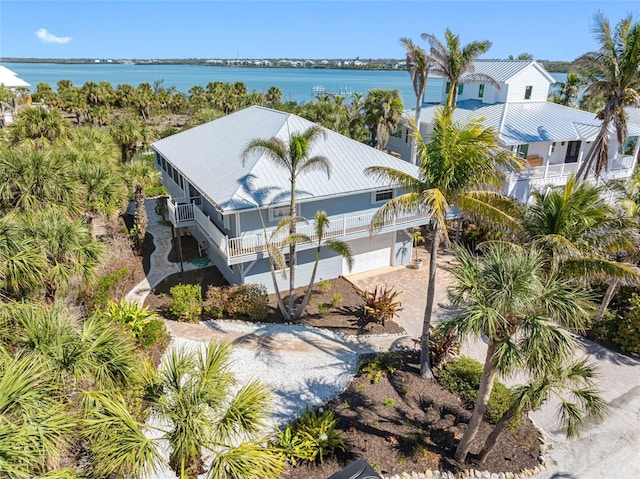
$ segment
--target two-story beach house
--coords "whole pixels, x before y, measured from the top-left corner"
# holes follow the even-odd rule
[[[254,106],[153,143],[157,168],[161,171],[163,183],[169,191],[168,216],[178,232],[187,232],[195,237],[213,263],[231,284],[262,283],[271,292],[273,287],[265,244],[280,219],[289,214],[289,174],[263,155],[253,155],[243,164],[241,154],[252,139],[277,137],[286,142],[291,133],[304,131],[314,123],[295,115]],[[426,215],[400,217],[371,233],[370,228],[372,217],[379,207],[398,193],[392,186],[364,174],[365,168],[372,166],[389,166],[414,175],[418,172],[415,166],[327,129],[325,139],[314,144],[311,154],[327,156],[331,164],[331,176],[315,171],[301,174],[297,180],[298,215],[309,219],[310,223],[299,222],[297,231],[313,237],[314,226],[311,221],[317,211],[325,211],[329,217],[328,237],[341,239],[349,244],[354,258],[353,274],[385,266],[411,262],[412,228],[429,221]],[[332,279],[349,272],[343,258],[326,247],[322,253],[316,278]],[[296,281],[298,286],[308,284],[315,259],[315,245],[310,242],[298,245]],[[279,237],[283,252],[289,252],[283,237]],[[283,287],[289,284],[277,275]]]
[[[511,175],[504,192],[525,202],[531,190],[549,185],[561,186],[565,184],[570,175],[577,171],[597,134],[601,125],[595,114],[547,101],[550,87],[556,80],[536,61],[478,60],[474,64],[476,72],[491,75],[500,86],[500,90],[489,84],[464,82],[464,76],[459,86],[457,107],[454,114],[454,120],[467,121],[481,117],[485,126],[493,127],[497,131],[500,144],[526,160],[526,168]],[[640,124],[634,116],[628,122],[628,137],[624,145],[617,144],[615,130],[611,130],[609,171],[603,174],[602,180],[630,177],[638,159]],[[410,156],[410,128],[404,125],[389,139],[387,150],[408,160]],[[420,111],[420,132],[428,142],[432,120],[438,105],[428,105]],[[442,103],[446,97],[448,84],[443,81]],[[414,115],[416,111],[408,111],[404,114],[407,119]]]

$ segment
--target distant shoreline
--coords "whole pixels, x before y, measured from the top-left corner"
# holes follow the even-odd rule
[[[235,67],[275,69],[288,68],[342,70],[363,70],[392,71],[405,70],[404,66],[397,66],[404,59],[367,59],[363,60],[327,59],[259,59],[100,59],[72,58],[68,59],[60,58],[20,58],[0,57],[0,63],[36,63],[97,65],[120,64],[132,64],[144,66],[165,65],[192,65],[216,67]],[[538,60],[550,73],[557,72],[568,72],[571,62],[559,60],[555,61],[543,60]],[[300,62],[300,65],[278,64],[282,61]],[[360,61],[365,64],[344,64],[344,62]],[[254,62],[269,62],[272,64],[259,64]],[[303,64],[310,61],[310,65]]]

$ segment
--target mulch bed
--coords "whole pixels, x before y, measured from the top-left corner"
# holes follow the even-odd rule
[[[283,477],[293,479],[326,479],[356,459],[362,457],[384,476],[430,470],[459,470],[453,458],[456,446],[471,415],[470,405],[462,403],[459,397],[440,386],[436,381],[425,381],[419,375],[419,352],[406,350],[402,354],[402,365],[395,373],[376,382],[365,375],[357,375],[342,394],[330,401],[325,407],[333,410],[339,421],[338,428],[346,444],[346,451],[326,458],[322,463],[306,464],[288,468]],[[306,313],[299,324],[324,328],[346,334],[396,334],[404,332],[394,321],[387,321],[386,325],[364,324],[360,314],[363,302],[353,285],[342,277],[315,285]],[[496,472],[516,472],[537,467],[540,453],[539,433],[527,417],[517,429],[508,429],[502,435],[485,465],[481,467],[472,463],[491,427],[487,422],[483,423],[470,453],[468,467]],[[214,265],[168,276],[147,297],[145,304],[167,317],[170,287],[179,284],[201,284],[204,298],[209,285],[222,286],[228,284]],[[187,262],[199,258],[196,242],[182,236],[182,260]],[[277,308],[275,295],[270,295],[272,312],[264,322],[282,323],[282,317]],[[321,304],[330,304],[333,299],[334,305],[325,312]],[[179,261],[175,248],[170,257],[174,261]],[[300,289],[295,292],[299,299],[304,292]],[[340,304],[335,304],[336,294],[340,296]]]
[[[471,413],[456,395],[443,388],[436,381],[425,381],[419,375],[419,352],[405,351],[403,355],[402,367],[390,376],[385,376],[377,382],[362,374],[356,376],[343,393],[325,405],[334,412],[339,421],[338,428],[346,444],[346,451],[325,459],[321,464],[303,465],[289,468],[285,477],[293,479],[325,479],[361,456],[378,471],[385,476],[430,470],[448,470],[454,472],[460,470],[453,459],[456,446],[465,429]],[[467,467],[494,472],[516,472],[537,467],[540,450],[539,433],[529,419],[525,419],[519,428],[505,430],[483,467],[473,464],[473,453],[469,457]],[[484,421],[470,452],[477,454],[492,426]]]

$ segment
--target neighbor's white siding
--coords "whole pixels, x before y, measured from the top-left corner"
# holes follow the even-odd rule
[[[521,102],[528,101],[532,102],[541,101],[546,101],[548,95],[550,84],[549,80],[537,69],[533,65],[514,75],[509,81],[508,93],[506,99],[507,102]],[[527,86],[532,86],[531,99],[525,100],[525,92]]]

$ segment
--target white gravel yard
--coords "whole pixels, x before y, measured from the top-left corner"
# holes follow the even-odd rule
[[[302,326],[282,325],[256,325],[245,323],[220,321],[188,325],[184,323],[167,323],[172,337],[165,356],[174,348],[183,348],[194,350],[205,347],[209,341],[226,341],[234,343],[231,366],[240,386],[253,379],[258,379],[273,390],[273,404],[270,424],[274,428],[285,424],[293,419],[308,406],[318,406],[342,392],[354,375],[359,355],[373,350],[334,333]],[[166,466],[160,466],[152,479],[175,479],[175,474]],[[151,419],[150,424],[160,426],[156,419]],[[158,438],[159,430],[150,434]],[[164,451],[168,458],[168,449]]]

